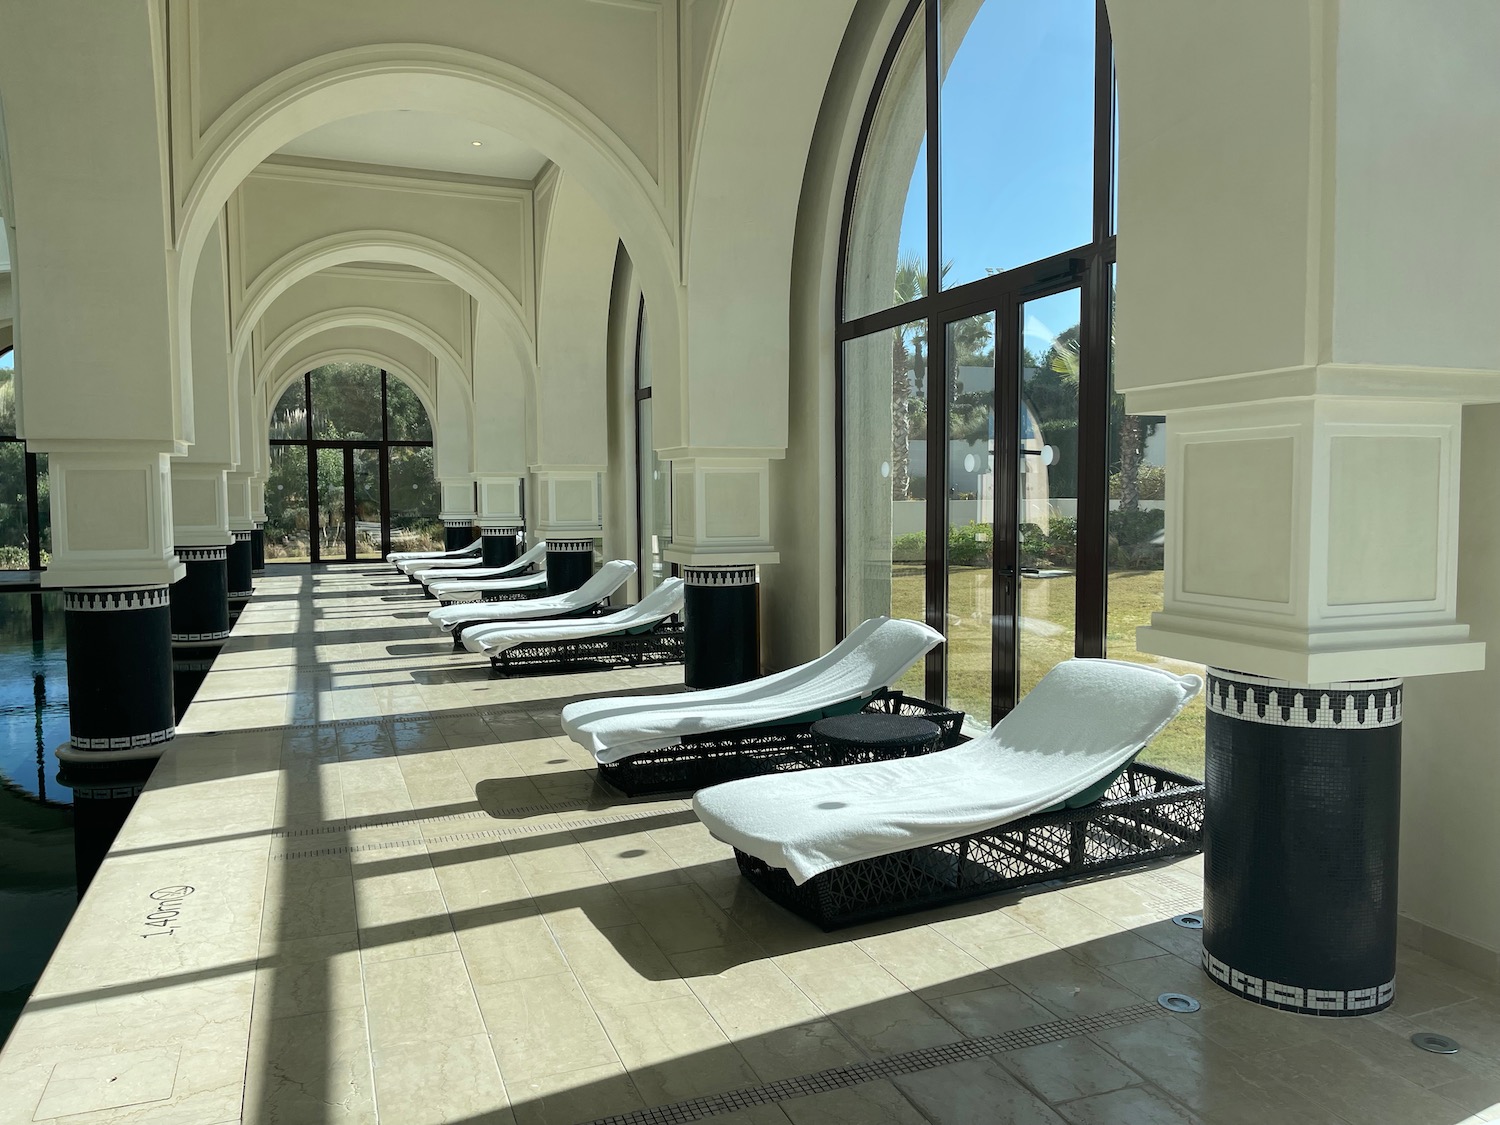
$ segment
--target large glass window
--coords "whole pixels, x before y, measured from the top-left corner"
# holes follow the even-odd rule
[[[23,440],[17,436],[17,416],[15,391],[14,351],[8,348],[0,353],[0,570],[40,570],[48,565],[50,550],[50,516],[46,455],[29,454]]]
[[[637,495],[639,570],[642,595],[648,593],[675,571],[675,567],[665,561],[664,552],[671,540],[671,465],[659,458],[655,450],[652,420],[652,387],[649,324],[643,298],[639,308],[635,361]]]
[[[265,540],[267,561],[305,562],[370,560],[393,550],[442,549],[439,491],[433,469],[432,422],[418,395],[408,386],[375,366],[339,362],[310,371],[286,389],[272,411],[270,475],[267,483]]]
[[[849,185],[840,278],[839,352],[841,628],[882,613],[921,618],[948,637],[916,676],[926,695],[965,709],[971,728],[987,726],[1008,711],[1051,666],[1071,656],[1106,653],[1109,458],[1111,394],[1106,342],[1113,259],[1113,65],[1106,15],[1101,0],[914,0],[903,14],[866,113]]]

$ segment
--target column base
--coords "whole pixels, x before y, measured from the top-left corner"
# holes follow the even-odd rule
[[[264,528],[262,524],[257,524],[251,532],[251,570],[252,576],[262,576],[265,572]]]
[[[521,529],[514,527],[482,527],[482,537],[483,565],[487,567],[499,567],[509,565],[518,557],[518,536]]]
[[[253,531],[233,531],[234,541],[228,548],[226,560],[227,600],[232,603],[248,601],[253,594]]]
[[[207,644],[226,640],[229,634],[227,546],[212,547],[179,547],[175,551],[186,565],[186,576],[171,587],[171,639],[174,646]]]
[[[760,677],[759,594],[758,571],[756,565],[684,567],[685,683],[689,689],[711,688],[748,681]]]
[[[1396,678],[1308,686],[1210,668],[1208,674],[1203,965],[1210,978],[1230,992],[1259,1004],[1312,1016],[1368,1015],[1388,1007],[1394,998],[1399,822],[1402,682]]]
[[[444,520],[445,530],[445,551],[459,550],[472,544],[475,537],[472,521],[456,521]]]
[[[546,564],[547,585],[546,590],[549,596],[573,591],[582,586],[593,574],[594,538],[565,539],[548,537],[547,541]]]
[[[167,586],[73,589],[64,591],[64,602],[71,741],[59,749],[58,782],[75,790],[75,865],[80,894],[88,885],[167,742],[175,736],[176,722],[173,698],[170,595]]]

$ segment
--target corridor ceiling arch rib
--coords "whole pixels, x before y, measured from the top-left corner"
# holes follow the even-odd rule
[[[661,312],[665,338],[676,341],[678,312],[675,191],[662,191],[645,165],[589,108],[565,92],[519,68],[454,48],[406,44],[351,48],[302,62],[262,82],[227,109],[184,151],[206,151],[208,155],[185,171],[192,185],[180,203],[178,215],[179,311],[185,311],[199,252],[217,216],[238,187],[262,162],[295,138],[336,121],[380,111],[405,109],[456,116],[499,128],[547,156],[586,190],[607,214],[643,272],[643,283]],[[180,315],[178,331],[185,345],[191,330],[187,319]],[[666,373],[678,367],[675,353],[660,357]],[[190,96],[187,91],[173,91],[179,101]]]

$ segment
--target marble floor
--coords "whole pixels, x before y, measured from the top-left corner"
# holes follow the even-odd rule
[[[672,689],[680,668],[498,680],[427,627],[424,598],[388,568],[286,568],[265,577],[78,911],[0,1059],[0,1123],[218,1125],[224,1122],[561,1125],[706,1120],[736,1125],[925,1123],[1431,1125],[1500,1121],[1500,986],[1404,949],[1393,1009],[1372,1017],[1330,1020],[1275,1013],[1224,994],[1198,969],[1198,936],[1169,919],[1201,904],[1201,865],[1194,859],[1060,889],[997,898],[828,935],[775,908],[738,879],[729,851],[706,835],[683,800],[626,801],[595,786],[586,755],[560,735],[559,709],[578,696]],[[1458,1056],[1424,1054],[1407,1041],[1417,1029],[1450,1034],[1464,1045]],[[1200,998],[1200,1012],[1169,1015],[1152,1002],[1168,989]]]

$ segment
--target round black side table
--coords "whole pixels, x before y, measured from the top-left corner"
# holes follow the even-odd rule
[[[811,725],[814,753],[820,765],[841,765],[921,755],[942,748],[942,730],[937,724],[922,718],[874,712],[862,712],[821,719]]]

